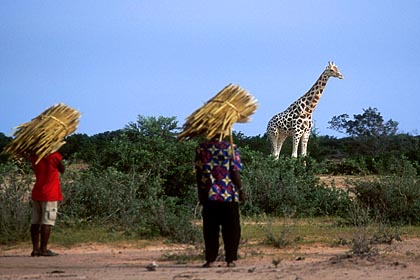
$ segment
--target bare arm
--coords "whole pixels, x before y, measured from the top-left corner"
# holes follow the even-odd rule
[[[239,197],[239,201],[244,202],[245,200],[245,196],[242,187],[241,179],[240,178],[239,171],[232,171],[231,173],[231,177],[232,181],[236,187],[238,191]]]
[[[203,184],[202,179],[202,174],[201,170],[197,169],[196,170],[196,178],[198,190],[198,197],[200,204],[204,205],[208,198],[208,191],[207,187]]]
[[[242,189],[242,185],[239,173],[239,171],[232,171],[231,173],[232,179],[231,177],[232,181],[237,188],[238,189]]]
[[[58,167],[57,167],[60,173],[64,173],[65,171],[65,166],[61,160],[58,164]]]

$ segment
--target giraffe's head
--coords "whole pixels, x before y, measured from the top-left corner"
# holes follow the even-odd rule
[[[335,62],[328,62],[328,66],[326,68],[324,72],[329,76],[331,77],[335,77],[341,79],[343,79],[343,75],[340,72],[338,68],[334,63]]]

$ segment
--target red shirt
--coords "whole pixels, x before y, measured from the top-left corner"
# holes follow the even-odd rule
[[[33,188],[32,193],[32,199],[40,201],[59,201],[63,200],[60,183],[59,172],[58,167],[62,159],[62,155],[58,152],[54,152],[40,160],[36,165],[36,158],[32,156],[31,160],[33,168],[36,178],[36,182]]]

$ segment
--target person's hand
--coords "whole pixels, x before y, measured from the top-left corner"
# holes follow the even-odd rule
[[[208,198],[209,197],[205,194],[207,193],[201,192],[198,193],[198,198],[201,205],[204,205]]]
[[[239,189],[238,192],[239,196],[239,200],[240,202],[244,202],[245,200],[245,195],[243,191],[243,189]]]

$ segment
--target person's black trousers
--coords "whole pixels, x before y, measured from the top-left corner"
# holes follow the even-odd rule
[[[219,238],[220,226],[222,231],[222,236],[224,244],[225,254],[225,262],[231,262],[237,260],[238,249],[241,233],[239,211],[238,202],[225,202],[207,201],[203,206],[202,216],[203,218],[203,231],[205,246],[205,257],[207,262],[213,262],[217,259],[219,248]]]

